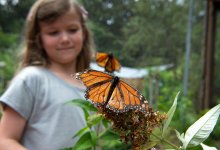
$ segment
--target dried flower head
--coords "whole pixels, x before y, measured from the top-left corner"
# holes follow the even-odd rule
[[[166,118],[166,115],[164,114],[161,115],[158,111],[156,112],[155,113],[151,107],[148,112],[143,112],[137,109],[138,110],[132,110],[132,109],[127,112],[116,113],[116,112],[107,108],[101,107],[98,108],[98,109],[100,113],[104,115],[104,117],[112,122],[112,126],[115,131],[119,134],[121,140],[126,143],[131,143],[132,145],[132,149],[139,149],[142,145],[146,144],[149,140],[150,135],[155,127],[157,127],[161,125],[163,120]]]

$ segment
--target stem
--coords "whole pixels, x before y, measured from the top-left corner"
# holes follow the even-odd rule
[[[150,134],[152,135],[158,139],[162,142],[166,143],[171,146],[175,149],[177,150],[181,150],[179,147],[169,141],[154,134]]]

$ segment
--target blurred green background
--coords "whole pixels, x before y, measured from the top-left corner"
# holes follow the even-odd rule
[[[143,85],[139,90],[147,97],[156,111],[167,112],[170,107],[177,92],[181,91],[178,107],[171,125],[173,128],[183,132],[207,110],[201,110],[197,107],[201,93],[201,82],[203,73],[204,51],[206,8],[207,2],[203,0],[110,0],[80,0],[88,12],[89,24],[95,40],[97,51],[104,52],[112,52],[120,61],[122,65],[127,67],[147,69],[150,73],[140,80]],[[18,65],[17,56],[24,32],[24,22],[30,7],[35,0],[0,0],[0,94],[2,94],[11,80]],[[213,97],[218,104],[220,100],[220,71],[217,66],[220,62],[220,36],[219,32],[220,26],[219,14],[217,14],[216,39],[215,65],[214,84],[214,89],[215,93]],[[220,148],[220,127],[218,122],[209,139],[204,143]],[[154,66],[168,65],[172,63],[173,67],[163,71],[148,70]],[[190,44],[190,55],[186,56],[186,49]],[[187,67],[187,80],[184,84],[185,73]],[[183,87],[187,85],[187,92]],[[174,137],[170,136],[171,140]]]

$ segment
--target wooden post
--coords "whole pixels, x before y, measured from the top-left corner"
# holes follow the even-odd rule
[[[202,96],[202,100],[200,105],[200,109],[209,108],[214,104],[214,102],[212,98],[213,94],[213,87],[214,61],[215,35],[216,17],[216,13],[217,11],[215,5],[215,1],[213,0],[208,0],[207,3],[206,22],[205,41],[204,61],[203,80]]]

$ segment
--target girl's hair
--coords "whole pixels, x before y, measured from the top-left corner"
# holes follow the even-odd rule
[[[37,0],[30,10],[26,20],[26,26],[25,28],[26,32],[24,42],[25,43],[23,49],[21,56],[21,60],[20,69],[27,66],[36,65],[43,66],[47,66],[49,62],[48,62],[46,53],[44,49],[42,47],[40,39],[40,34],[39,36],[40,30],[39,23],[42,22],[50,23],[54,21],[59,17],[64,14],[72,8],[75,10],[79,17],[83,30],[85,37],[83,42],[83,46],[81,51],[77,58],[76,69],[77,72],[82,71],[87,68],[89,67],[89,65],[91,57],[91,52],[93,49],[93,41],[91,37],[90,32],[87,26],[86,25],[86,11],[82,8],[83,7],[74,0]]]

